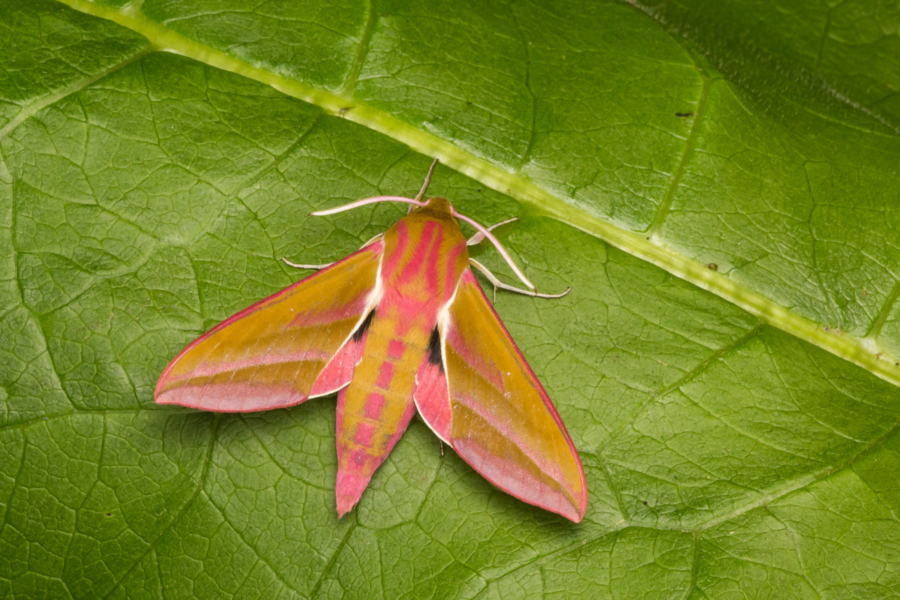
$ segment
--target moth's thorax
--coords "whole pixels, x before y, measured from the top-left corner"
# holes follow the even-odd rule
[[[384,254],[381,271],[381,279],[386,302],[378,308],[394,308],[408,321],[422,322],[422,326],[433,327],[439,307],[451,299],[461,276],[468,264],[468,253],[465,239],[456,220],[451,214],[452,206],[445,198],[431,198],[426,206],[414,210],[387,231],[384,236]]]

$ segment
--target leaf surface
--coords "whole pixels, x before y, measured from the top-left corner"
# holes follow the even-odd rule
[[[900,388],[898,165],[900,122],[897,11],[872,0],[836,3],[711,2],[315,2],[6,0],[0,8],[0,596],[14,598],[346,597],[437,598],[882,598],[900,595]],[[517,216],[522,220],[496,231],[542,291],[574,290],[554,302],[498,293],[495,308],[553,399],[585,464],[589,510],[578,526],[499,493],[415,420],[350,516],[338,522],[334,509],[334,400],[328,397],[285,410],[248,415],[216,415],[153,404],[153,386],[168,361],[200,332],[302,277],[277,259],[326,264],[345,256],[402,216],[402,208],[384,205],[325,218],[306,218],[309,212],[372,195],[415,195],[433,155],[443,159],[430,189],[485,225]],[[493,249],[478,248],[476,257],[503,276],[507,271]]]

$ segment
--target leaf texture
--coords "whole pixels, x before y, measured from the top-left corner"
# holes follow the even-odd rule
[[[315,2],[4,0],[0,13],[0,597],[19,598],[373,598],[884,598],[900,596],[900,365],[900,228],[896,182],[900,124],[897,9],[869,0],[835,3],[687,0],[680,2]],[[392,205],[315,219],[308,212],[377,194],[414,195],[433,155],[442,158],[430,191],[486,225],[517,216],[522,220],[496,231],[542,291],[574,290],[556,302],[498,293],[495,308],[555,404],[584,462],[591,502],[578,526],[496,491],[415,419],[350,517],[338,522],[334,512],[335,401],[327,397],[275,412],[221,416],[152,404],[154,386],[165,365],[186,343],[237,311],[299,280],[279,259],[328,264],[349,254],[404,214]],[[505,266],[491,249],[472,251],[502,277]]]

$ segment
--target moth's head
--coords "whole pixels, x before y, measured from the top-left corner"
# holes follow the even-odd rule
[[[449,215],[453,215],[453,207],[449,200],[442,197],[434,197],[429,199],[425,202],[424,206],[416,210],[427,210],[439,213],[445,213]]]

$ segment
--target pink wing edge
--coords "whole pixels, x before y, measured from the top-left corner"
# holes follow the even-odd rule
[[[416,377],[416,390],[414,398],[419,413],[432,431],[443,441],[452,447],[450,440],[450,412],[449,383],[446,377],[446,332],[441,330],[441,356],[443,363],[443,371],[430,364],[427,356]],[[459,285],[466,283],[474,283],[479,293],[524,366],[528,374],[536,384],[541,399],[562,433],[578,466],[582,487],[582,496],[580,500],[580,511],[577,519],[558,511],[543,507],[539,507],[579,523],[585,515],[587,506],[587,487],[583,466],[578,452],[559,414],[542,385],[491,304],[471,270],[468,267],[460,279]],[[496,481],[476,467],[470,465],[491,484],[521,501],[534,506],[531,502],[499,485]],[[433,390],[443,397],[419,400],[417,395],[420,387]],[[448,303],[448,308],[455,299],[455,295]]]
[[[380,241],[361,248],[342,259],[259,301],[231,316],[197,338],[189,344],[170,361],[159,377],[154,392],[154,402],[163,405],[183,406],[189,408],[199,408],[194,405],[177,402],[164,402],[159,400],[160,390],[170,371],[180,359],[197,345],[212,335],[257,310],[263,305],[284,295],[312,279],[338,266],[357,255],[367,251],[380,252],[384,245]],[[280,408],[285,408],[298,405],[310,399],[321,397],[338,391],[348,385],[354,369],[351,367],[345,381],[336,382],[333,389],[325,390],[319,383],[323,375],[328,374],[335,375],[334,370],[341,367],[336,362],[337,358],[355,360],[354,367],[362,357],[362,343],[353,339],[356,331],[365,320],[370,309],[363,312],[354,329],[326,365],[315,381],[309,395],[297,401],[272,407],[263,406],[250,409],[216,410],[211,412],[232,413],[241,413],[258,412]],[[347,369],[344,366],[339,377],[343,379]]]

